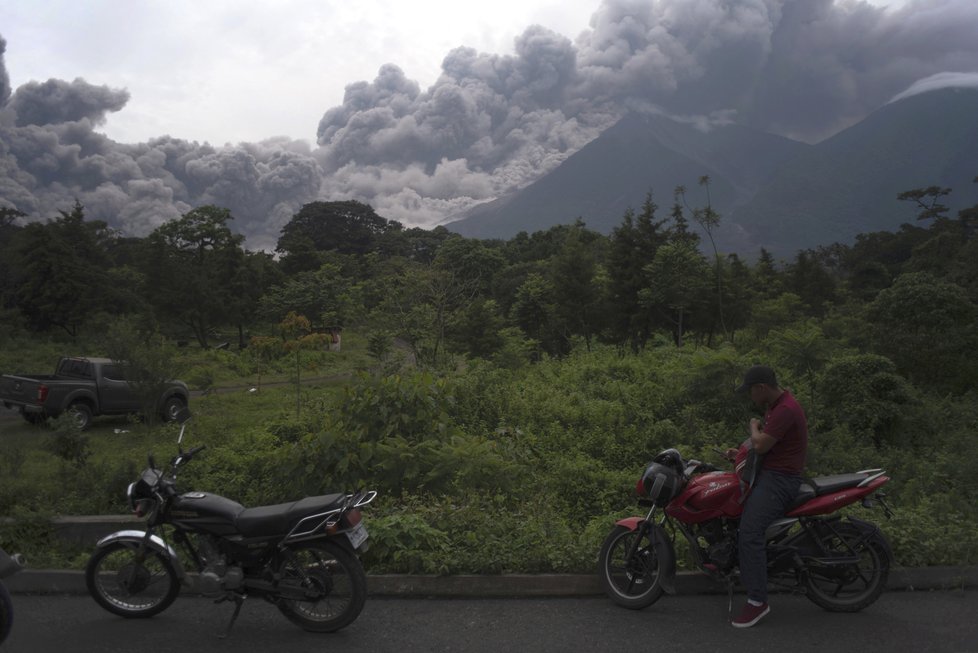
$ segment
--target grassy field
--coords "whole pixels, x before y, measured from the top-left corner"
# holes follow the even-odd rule
[[[91,428],[79,435],[57,419],[36,426],[25,422],[16,411],[0,408],[0,516],[6,523],[0,534],[2,546],[27,553],[33,567],[81,567],[89,553],[59,543],[50,526],[50,517],[86,514],[126,514],[125,488],[146,464],[148,454],[153,453],[159,466],[177,453],[178,424],[149,424],[133,416],[104,416],[96,418]],[[185,476],[188,491],[196,478],[218,484],[230,457],[262,456],[268,449],[268,443],[256,442],[250,434],[266,423],[294,420],[298,406],[312,405],[345,386],[358,370],[366,369],[373,363],[357,335],[346,335],[342,352],[303,352],[300,364],[301,389],[297,393],[295,359],[283,358],[262,370],[261,385],[254,363],[245,352],[174,348],[173,356],[180,361],[181,376],[192,389],[191,414],[184,440],[184,449],[204,443],[210,448]],[[76,354],[81,350],[61,344],[7,343],[0,353],[0,373],[48,373],[62,352]],[[248,479],[234,479],[234,490],[243,495]],[[198,489],[226,493],[225,487],[206,485]],[[249,496],[232,496],[243,503]]]

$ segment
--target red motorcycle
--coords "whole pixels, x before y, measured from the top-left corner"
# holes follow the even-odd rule
[[[726,584],[731,595],[738,573],[737,533],[747,485],[734,471],[720,471],[713,465],[694,460],[685,461],[676,449],[667,449],[656,456],[636,485],[640,505],[649,506],[648,514],[619,520],[604,542],[600,554],[600,574],[605,591],[616,604],[634,610],[649,606],[666,593],[675,594],[676,556],[674,542],[677,532],[683,536],[697,568]],[[856,612],[872,604],[884,590],[892,558],[889,542],[875,524],[835,512],[860,500],[867,509],[878,503],[888,518],[893,514],[879,489],[890,480],[881,469],[804,480],[796,500],[784,517],[771,525],[766,532],[769,582],[804,592],[809,599],[828,611]]]

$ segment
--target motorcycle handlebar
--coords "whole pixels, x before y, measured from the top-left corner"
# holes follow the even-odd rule
[[[197,454],[206,448],[206,444],[202,444],[185,452],[181,451],[173,460],[173,466],[174,470],[184,464],[188,462]]]
[[[196,447],[191,448],[185,455],[188,460],[205,449],[207,445],[203,444]]]

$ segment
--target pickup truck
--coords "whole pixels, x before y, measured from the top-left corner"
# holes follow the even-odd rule
[[[83,430],[89,427],[94,417],[100,415],[121,415],[141,412],[143,407],[137,394],[125,378],[123,365],[107,358],[66,357],[60,360],[54,375],[0,375],[0,401],[5,407],[17,409],[28,422],[36,423],[66,412],[73,416],[78,426]],[[172,421],[189,402],[189,390],[182,381],[169,381],[157,401],[157,409],[164,420]]]

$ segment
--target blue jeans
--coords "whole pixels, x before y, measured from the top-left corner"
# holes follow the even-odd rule
[[[767,603],[767,563],[765,533],[767,528],[776,520],[783,516],[797,496],[802,479],[798,476],[763,469],[759,472],[754,485],[746,501],[739,528],[739,563],[741,580],[746,589],[748,599],[763,603]]]

